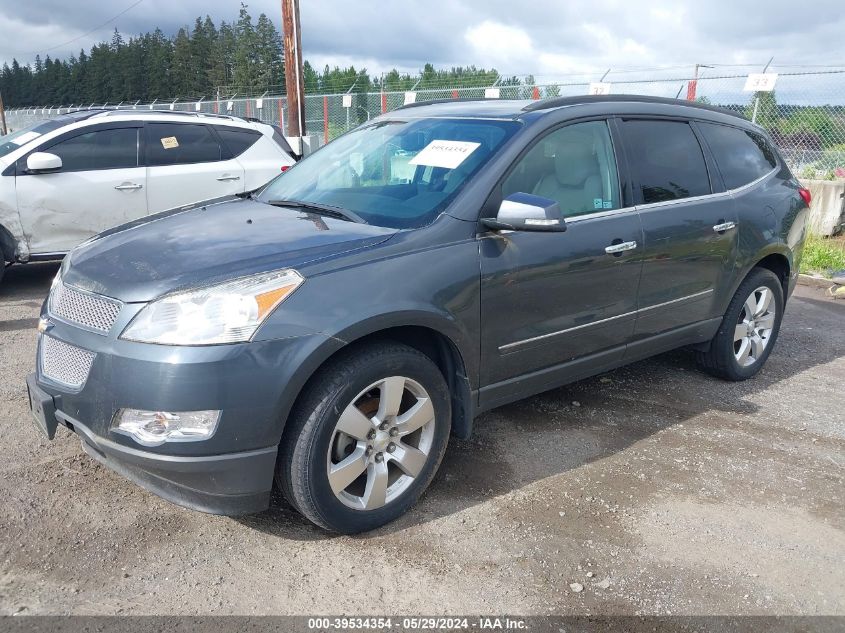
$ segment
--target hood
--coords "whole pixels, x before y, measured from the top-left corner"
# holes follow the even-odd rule
[[[137,222],[113,229],[73,250],[64,268],[63,279],[67,284],[129,302],[148,301],[178,288],[209,284],[236,277],[288,267],[296,268],[313,261],[372,246],[389,239],[398,230],[361,224],[286,208],[275,207],[249,199],[241,199],[183,211],[162,214],[146,222]]]

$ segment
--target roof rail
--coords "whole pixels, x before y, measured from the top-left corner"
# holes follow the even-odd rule
[[[149,114],[172,115],[200,118],[216,118],[230,120],[244,120],[243,118],[225,114],[198,112],[192,112],[172,110],[150,109],[133,109],[111,110],[104,111],[107,115],[124,114]]]
[[[473,98],[464,98],[460,97],[458,98],[446,98],[422,101],[403,105],[390,111],[390,112],[394,112],[398,110],[408,109],[416,107],[425,106],[436,104],[449,103],[496,101],[495,99]]]
[[[630,94],[616,94],[612,95],[587,95],[568,97],[558,97],[537,101],[524,106],[523,111],[529,112],[556,108],[566,106],[607,102],[637,102],[683,106],[721,113],[744,119],[742,115],[732,110],[702,103],[670,98]]]

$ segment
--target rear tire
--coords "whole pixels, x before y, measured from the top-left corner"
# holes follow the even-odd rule
[[[372,530],[400,517],[413,505],[432,480],[445,452],[450,432],[451,414],[448,387],[438,367],[426,356],[412,348],[396,343],[384,342],[345,352],[318,371],[298,400],[289,418],[280,448],[276,474],[277,483],[293,506],[312,522],[330,531],[351,534]]]
[[[711,341],[707,351],[699,352],[697,359],[701,367],[715,376],[732,381],[743,381],[756,375],[764,365],[776,342],[783,314],[784,296],[780,279],[772,271],[756,267],[740,285],[730,303],[717,333]]]

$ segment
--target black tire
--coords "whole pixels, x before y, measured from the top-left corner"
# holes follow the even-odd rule
[[[428,357],[414,349],[398,343],[382,342],[344,352],[318,371],[299,398],[288,420],[281,444],[275,479],[290,503],[312,522],[325,529],[344,534],[352,534],[375,529],[401,516],[415,503],[434,477],[447,447],[451,424],[451,411],[449,391],[443,376],[438,368]],[[355,509],[344,504],[333,491],[329,483],[327,459],[335,437],[335,428],[342,413],[358,394],[373,384],[390,376],[408,377],[425,389],[434,411],[434,428],[425,465],[400,496],[373,510]]]
[[[784,310],[784,294],[780,279],[772,271],[762,268],[754,268],[739,287],[730,303],[717,333],[711,341],[707,351],[699,352],[696,359],[702,368],[713,375],[729,381],[742,381],[755,376],[762,368],[776,343]],[[757,288],[767,287],[773,294],[772,300],[775,311],[774,324],[762,353],[748,365],[741,365],[735,354],[735,329],[741,321],[746,300]]]

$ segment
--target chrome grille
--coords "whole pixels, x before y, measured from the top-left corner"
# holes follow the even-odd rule
[[[116,320],[122,305],[119,301],[106,297],[80,291],[59,281],[51,291],[49,303],[49,311],[51,315],[63,320],[104,334],[109,332]]]
[[[68,344],[46,335],[42,337],[40,352],[40,363],[42,375],[52,380],[74,388],[81,388],[87,379],[90,370],[95,357],[94,353]]]

